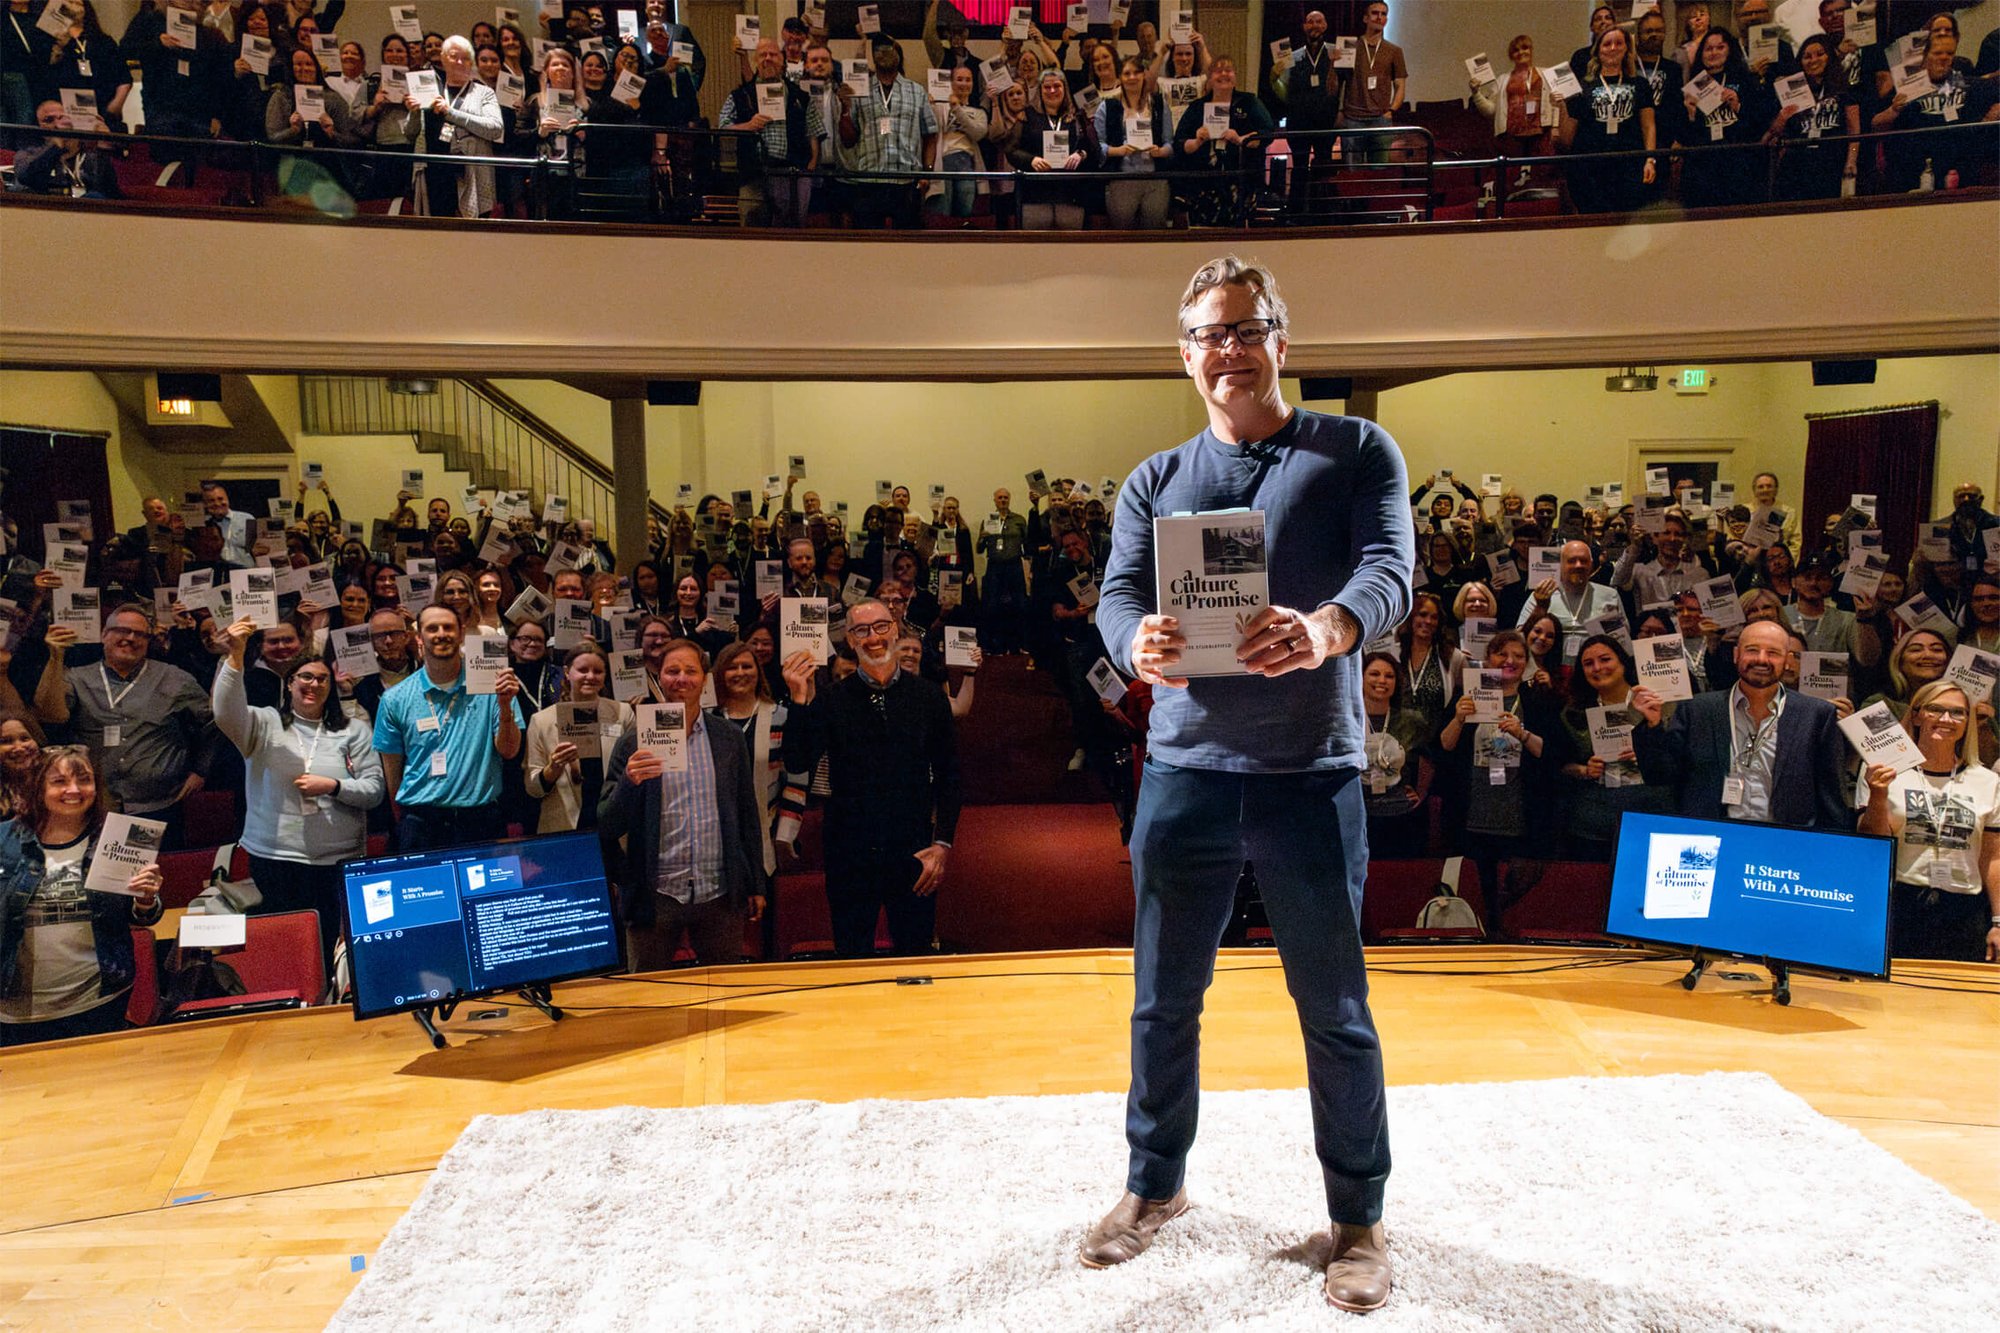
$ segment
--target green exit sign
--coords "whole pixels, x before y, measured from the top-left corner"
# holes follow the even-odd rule
[[[1688,394],[1704,394],[1708,392],[1710,383],[1709,374],[1706,368],[1689,367],[1682,370],[1676,386],[1677,393]]]

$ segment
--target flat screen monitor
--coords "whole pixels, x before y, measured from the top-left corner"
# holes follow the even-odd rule
[[[1895,846],[1893,839],[1852,833],[1811,831],[1729,820],[1707,820],[1627,812],[1620,821],[1606,929],[1609,934],[1654,943],[1871,977],[1888,976],[1888,929]]]
[[[366,1019],[501,991],[617,972],[622,966],[621,935],[595,832],[581,832],[351,860],[343,865],[355,1017]]]

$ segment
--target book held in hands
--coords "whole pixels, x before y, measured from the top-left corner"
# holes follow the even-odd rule
[[[1269,603],[1264,512],[1242,510],[1154,519],[1157,613],[1174,617],[1186,642],[1179,662],[1168,674],[1185,677],[1236,675],[1246,670],[1236,654],[1251,621]]]

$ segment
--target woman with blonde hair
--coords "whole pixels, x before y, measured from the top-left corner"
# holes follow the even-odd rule
[[[1920,766],[1900,773],[1888,765],[1869,765],[1865,774],[1868,802],[1858,822],[1859,831],[1897,840],[1891,938],[1896,956],[2000,962],[2000,776],[1980,764],[1970,702],[1964,690],[1954,682],[1935,679],[1915,690],[1903,723],[1924,755]]]

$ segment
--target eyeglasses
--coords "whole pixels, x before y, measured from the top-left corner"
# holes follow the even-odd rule
[[[1232,337],[1243,347],[1261,346],[1279,327],[1275,320],[1254,318],[1232,323],[1217,323],[1183,330],[1183,339],[1205,350],[1217,350],[1225,346]]]
[[[126,627],[106,627],[101,632],[101,637],[108,640],[125,638],[144,639],[150,637],[150,631],[134,629]]]
[[[851,636],[861,638],[888,637],[893,631],[893,621],[883,620],[864,623],[849,622],[848,631]]]
[[[1931,705],[1927,705],[1918,711],[1941,721],[1964,721],[1968,715],[1967,710],[1962,708],[1942,707]]]

